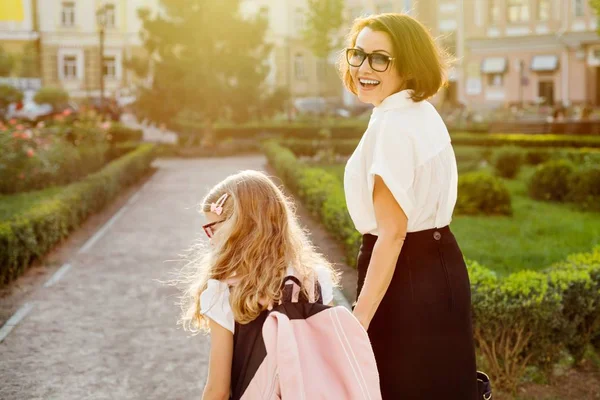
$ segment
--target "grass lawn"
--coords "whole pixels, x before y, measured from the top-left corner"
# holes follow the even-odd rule
[[[517,179],[505,181],[510,191],[514,215],[510,217],[466,216],[455,215],[451,226],[466,257],[477,261],[503,275],[523,269],[539,270],[565,258],[569,254],[588,251],[600,242],[600,213],[583,212],[567,204],[541,202],[530,199],[527,194],[526,182],[534,169],[530,167],[523,169]],[[322,167],[340,178],[340,184],[343,184],[344,164]],[[459,162],[460,171],[472,169]]]
[[[0,195],[0,221],[5,221],[25,210],[30,209],[38,203],[52,197],[64,189],[60,187],[54,187],[48,189],[37,191],[16,194],[14,195]]]

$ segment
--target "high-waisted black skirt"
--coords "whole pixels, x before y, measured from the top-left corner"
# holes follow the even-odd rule
[[[477,400],[476,362],[472,329],[470,284],[462,253],[449,227],[408,233],[400,254],[391,283],[369,327],[368,333],[373,347],[379,371],[383,400],[432,400],[436,399],[455,400]],[[362,288],[377,236],[364,235],[358,258],[358,295]]]

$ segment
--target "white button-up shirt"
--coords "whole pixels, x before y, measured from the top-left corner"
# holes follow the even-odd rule
[[[415,102],[410,98],[411,90],[404,90],[388,97],[378,106],[374,108],[368,127],[356,149],[346,164],[344,180],[345,193],[348,210],[357,230],[362,234],[378,234],[373,201],[374,176],[379,174],[408,218],[408,232],[413,232],[446,226],[451,222],[453,210],[456,203],[458,178],[456,160],[447,128],[437,111],[428,101]]]

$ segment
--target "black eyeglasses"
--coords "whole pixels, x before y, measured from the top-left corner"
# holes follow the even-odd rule
[[[348,64],[353,67],[360,67],[368,57],[369,64],[372,69],[377,72],[385,72],[388,68],[392,60],[396,59],[395,58],[382,53],[367,53],[360,49],[354,48],[347,48],[346,51],[346,56]]]

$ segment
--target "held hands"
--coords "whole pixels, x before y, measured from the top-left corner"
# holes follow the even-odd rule
[[[353,314],[355,318],[356,318],[367,332],[370,324],[370,320],[369,318],[362,315],[361,315],[355,311],[354,310]]]

